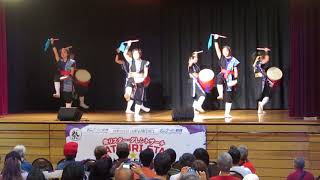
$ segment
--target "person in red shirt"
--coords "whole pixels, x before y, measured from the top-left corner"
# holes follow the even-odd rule
[[[309,172],[304,170],[305,165],[305,161],[303,157],[298,157],[294,159],[294,165],[295,171],[290,174],[287,176],[287,180],[315,180],[314,175]]]
[[[230,168],[231,168],[233,164],[232,162],[232,158],[230,154],[226,152],[220,154],[217,160],[217,163],[220,170],[220,174],[217,176],[211,177],[210,180],[240,180],[239,178],[235,177],[230,174]]]
[[[152,178],[156,176],[156,175],[155,171],[152,170],[151,165],[153,160],[154,154],[153,150],[149,148],[147,148],[140,152],[139,157],[140,161],[142,165],[141,169],[146,178]],[[140,179],[139,175],[135,174],[134,175],[134,180],[136,180]]]
[[[248,156],[248,148],[246,146],[242,145],[240,145],[237,149],[239,150],[241,155],[240,162],[240,166],[243,166],[248,168],[252,171],[251,172],[255,174],[256,173],[256,169],[255,169],[253,164],[251,164],[253,163],[249,161]]]

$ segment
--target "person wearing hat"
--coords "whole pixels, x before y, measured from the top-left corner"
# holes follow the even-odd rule
[[[65,159],[61,162],[57,164],[57,168],[55,169],[59,170],[63,170],[65,166],[66,167],[69,164],[76,161],[75,160],[77,154],[78,148],[78,144],[75,142],[69,142],[65,144],[64,149],[64,153]]]

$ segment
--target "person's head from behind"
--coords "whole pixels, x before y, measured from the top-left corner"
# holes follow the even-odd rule
[[[83,180],[84,176],[85,176],[85,172],[84,167],[81,163],[77,162],[73,162],[69,164],[63,169],[62,177],[61,180]]]
[[[188,153],[184,153],[179,159],[179,163],[181,167],[185,167],[186,166],[191,167],[192,164],[196,159],[193,154]]]
[[[179,179],[180,180],[200,180],[199,176],[194,172],[188,172],[186,173],[181,175]]]
[[[70,58],[70,52],[68,48],[64,48],[60,49],[60,55],[62,59],[66,60]]]
[[[196,159],[201,160],[205,163],[207,164],[205,165],[209,165],[209,161],[210,161],[209,155],[206,149],[202,148],[198,148],[193,152],[193,156],[194,155]]]
[[[13,151],[17,152],[20,156],[21,158],[22,161],[25,157],[26,151],[26,149],[24,145],[16,145],[13,149]]]
[[[38,168],[32,168],[31,171],[28,172],[28,175],[26,180],[44,180],[46,179],[42,171]]]
[[[164,152],[160,153],[159,153],[155,156],[154,161],[154,169],[157,175],[160,176],[166,176],[168,172],[171,168],[171,159],[169,154]]]
[[[105,147],[103,146],[97,146],[94,151],[94,155],[97,161],[98,160],[104,155],[107,154],[107,151]]]
[[[225,46],[222,48],[222,52],[223,56],[227,58],[231,56],[231,47],[229,46]]]
[[[236,148],[231,148],[228,152],[231,156],[233,161],[233,165],[239,165],[241,155],[240,154],[239,150]]]
[[[110,170],[112,167],[112,160],[106,153],[105,155],[100,158],[100,159],[96,161],[92,167],[91,167],[89,179],[106,179],[111,178]]]
[[[218,156],[217,163],[219,168],[222,172],[229,173],[230,171],[231,166],[232,168],[232,160],[233,162],[231,155],[229,153],[225,152],[221,154]]]
[[[129,146],[127,143],[122,142],[118,144],[117,143],[116,154],[117,155],[119,159],[127,159],[129,155],[130,151]]]
[[[142,55],[142,51],[140,49],[136,48],[132,50],[132,56],[134,60],[140,60]]]
[[[126,168],[119,167],[121,168],[116,169],[115,174],[115,180],[133,180],[134,174],[130,169]]]
[[[154,153],[152,149],[148,148],[144,149],[144,150],[140,152],[139,157],[140,161],[144,167],[150,167],[150,166],[152,162],[154,157]]]
[[[171,148],[167,149],[164,151],[164,152],[168,154],[169,154],[171,160],[171,164],[175,163],[176,159],[176,152]]]
[[[247,162],[248,160],[248,148],[246,146],[242,145],[241,145],[237,148],[240,153],[240,160],[243,162]]]
[[[268,63],[270,61],[270,57],[268,53],[269,52],[263,51],[259,51],[256,53],[259,58],[261,63],[264,64]]]
[[[299,170],[303,170],[305,166],[305,161],[303,157],[296,157],[294,160],[294,168]]]
[[[207,177],[207,179],[209,179],[209,175],[208,168],[207,164],[201,160],[196,160],[192,163],[191,168],[197,172],[205,172],[205,173]]]
[[[64,149],[64,155],[66,159],[67,160],[71,160],[75,159],[77,154],[78,148],[78,144],[75,142],[69,142],[65,144]]]
[[[22,179],[21,172],[21,160],[20,156],[17,152],[13,151],[12,151],[5,156],[4,166],[1,173],[4,180],[9,180],[13,179],[18,180]]]

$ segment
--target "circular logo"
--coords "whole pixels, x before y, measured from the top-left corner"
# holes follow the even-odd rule
[[[71,128],[69,135],[72,141],[79,141],[81,138],[82,134],[81,129],[77,128],[73,128],[72,130]]]

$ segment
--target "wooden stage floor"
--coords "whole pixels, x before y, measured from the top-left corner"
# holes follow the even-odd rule
[[[73,123],[82,123],[105,124],[182,124],[180,123],[202,124],[253,124],[257,125],[262,124],[275,124],[310,125],[320,125],[320,121],[304,120],[301,118],[295,118],[289,117],[287,110],[270,110],[265,113],[267,114],[258,115],[255,110],[232,110],[233,119],[225,119],[223,115],[224,111],[220,110],[213,111],[209,111],[203,114],[197,115],[193,121],[177,122],[173,121],[171,117],[172,111],[167,110],[165,111],[156,111],[149,113],[143,113],[143,120],[135,120],[132,115],[128,115],[121,111],[114,111],[92,112],[84,113],[82,117],[81,121]],[[65,123],[69,123],[71,122],[59,121],[57,119],[57,112],[53,113],[27,113],[11,114],[0,117],[0,123],[47,123],[54,124]]]

